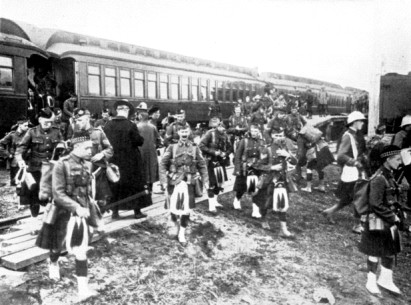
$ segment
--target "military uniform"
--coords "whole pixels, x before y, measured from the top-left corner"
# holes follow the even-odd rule
[[[222,189],[221,184],[227,180],[226,166],[228,166],[230,161],[229,156],[232,152],[232,147],[227,135],[218,131],[217,129],[212,129],[207,132],[201,140],[199,147],[207,161],[207,165],[209,180],[209,187],[208,194],[209,198],[213,198],[215,194],[217,196]],[[215,155],[218,151],[221,153],[226,153],[224,158],[219,155]]]
[[[228,124],[229,124],[229,127],[227,131],[228,134],[231,135],[230,140],[232,146],[234,151],[235,151],[239,142],[243,137],[247,131],[248,129],[248,125],[247,120],[245,116],[241,114],[240,116],[233,114],[234,115],[230,116]]]
[[[298,133],[305,124],[307,123],[305,119],[298,113],[296,114],[290,114],[287,116],[285,121],[286,125],[285,131],[285,135],[292,140],[296,141],[298,136]]]
[[[0,152],[8,159],[8,163],[10,167],[10,185],[15,185],[15,183],[14,179],[19,169],[18,164],[18,163],[15,157],[16,149],[18,144],[23,138],[26,133],[26,132],[11,131],[11,132],[7,134],[4,138],[0,140]]]
[[[108,121],[109,123],[109,119],[99,119],[95,121],[94,127],[98,128],[96,127],[101,127],[103,130],[104,128],[107,123]]]
[[[55,165],[53,169],[53,177],[52,181],[53,199],[57,209],[57,216],[51,230],[42,230],[37,238],[36,245],[41,248],[52,250],[59,252],[64,249],[64,243],[67,231],[67,227],[71,214],[75,214],[76,210],[79,206],[86,208],[90,208],[91,206],[89,201],[91,197],[91,162],[83,160],[72,154],[61,158]],[[90,218],[91,223],[95,224],[95,219]],[[96,216],[92,212],[91,215]]]
[[[234,174],[236,177],[233,190],[236,192],[236,197],[239,201],[243,194],[247,192],[247,176],[252,175],[259,175],[259,171],[255,169],[260,161],[260,157],[261,151],[264,146],[264,141],[258,138],[246,137],[240,141],[238,149],[236,151],[234,161]]]
[[[177,132],[177,125],[182,123],[176,122],[171,123],[166,129],[165,139],[164,140],[164,144],[165,146],[169,146],[170,144],[174,144],[179,142],[179,136]],[[190,129],[191,131],[191,127],[185,120],[183,124],[183,125],[187,125]],[[192,135],[190,135],[190,140],[192,140]]]
[[[261,132],[262,134],[264,130],[264,126],[267,122],[267,119],[263,113],[261,113],[258,109],[258,111],[253,113],[250,120],[250,125],[252,124],[256,124],[258,125]]]
[[[63,137],[63,139],[66,139],[67,129],[68,129],[68,125],[65,121],[64,123],[61,119],[56,119],[54,123],[54,126],[57,127],[60,131]]]
[[[48,202],[40,201],[38,197],[39,193],[39,185],[41,177],[41,170],[42,162],[50,160],[52,158],[53,152],[59,142],[63,142],[63,139],[59,129],[56,127],[52,127],[48,130],[42,129],[40,125],[39,125],[27,131],[21,141],[17,146],[15,157],[17,162],[26,161],[28,168],[26,171],[31,173],[36,182],[36,185],[32,191],[28,189],[25,183],[23,183],[20,198],[20,203],[24,205],[31,205],[32,216],[38,216],[39,204],[45,205]],[[26,160],[24,156],[27,156]]]

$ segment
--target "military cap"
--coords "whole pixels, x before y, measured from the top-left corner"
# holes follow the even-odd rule
[[[135,113],[135,109],[131,103],[126,99],[122,99],[117,101],[114,103],[114,109],[116,110],[118,106],[126,106],[130,109],[129,112],[129,116],[131,116]]]
[[[103,110],[102,108],[102,113],[107,114],[109,114],[109,109],[108,108],[104,108]]]
[[[79,143],[89,141],[91,140],[89,132],[84,130],[79,130],[75,131],[71,140],[71,142],[73,145]]]
[[[148,111],[148,114],[151,115],[160,110],[160,108],[156,106],[152,106]]]
[[[396,155],[401,153],[401,148],[395,145],[386,145],[382,150],[380,157],[384,159],[384,158],[388,158],[388,157]]]
[[[20,116],[17,120],[17,122],[15,123],[19,124],[23,124],[27,122],[28,122],[28,121],[27,117],[23,116]]]
[[[282,127],[277,125],[273,125],[271,128],[271,133],[279,133],[284,132],[284,128]]]
[[[81,108],[78,108],[74,109],[74,113],[73,111],[75,119],[77,119],[85,115],[87,115],[87,113],[85,109]]]
[[[54,114],[53,115],[53,111],[49,108],[43,108],[39,111],[38,116],[38,118],[44,118],[48,119],[52,118]]]

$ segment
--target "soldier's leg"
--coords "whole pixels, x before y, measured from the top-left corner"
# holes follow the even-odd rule
[[[95,291],[90,289],[88,285],[88,262],[87,255],[86,253],[87,249],[85,249],[81,251],[79,250],[75,255],[75,266],[76,274],[78,285],[78,297],[80,302],[94,296],[96,296],[99,294]]]
[[[49,271],[49,278],[53,280],[59,280],[60,278],[60,273],[59,264],[58,260],[60,256],[60,251],[56,250],[50,250],[50,254]]]
[[[180,220],[180,229],[178,235],[178,239],[180,243],[184,244],[188,243],[187,242],[185,235],[186,228],[188,227],[189,219],[190,219],[190,215],[181,215]]]
[[[280,221],[280,225],[281,231],[280,236],[284,238],[290,238],[294,237],[294,235],[288,231],[287,224],[287,213],[285,212],[278,212],[279,219]]]
[[[376,278],[376,274],[378,266],[378,257],[368,256],[367,261],[367,267],[368,271],[367,278],[366,288],[370,293],[375,294],[380,294],[381,292],[378,287],[377,284]]]
[[[245,176],[237,176],[234,185],[235,196],[234,198],[233,205],[234,209],[240,210],[241,209],[241,205],[240,200],[241,198],[247,190],[247,177]]]
[[[309,166],[308,164],[307,167],[306,171],[307,175],[307,184],[305,188],[301,188],[301,190],[307,192],[311,193],[312,191],[312,176],[313,178],[312,170]]]
[[[382,257],[381,260],[381,271],[380,276],[378,280],[378,285],[396,294],[401,294],[401,292],[399,288],[394,284],[393,279],[393,275],[394,257],[389,256],[391,257]]]

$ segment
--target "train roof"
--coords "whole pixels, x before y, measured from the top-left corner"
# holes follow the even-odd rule
[[[84,53],[104,56],[109,55],[117,58],[145,62],[155,62],[158,64],[167,64],[168,67],[174,66],[187,69],[189,67],[197,71],[202,70],[206,73],[220,74],[224,71],[223,75],[252,78],[257,82],[258,73],[256,69],[249,68],[202,59],[145,47],[120,42],[54,29],[41,28],[19,21],[14,21],[4,18],[0,18],[0,32],[5,32],[26,39],[41,48],[56,55],[69,54],[69,52],[76,53],[82,52]]]
[[[340,89],[344,88],[340,85],[329,82],[312,79],[303,77],[287,75],[288,74],[282,74],[270,72],[264,72],[260,74],[269,79],[274,79],[280,81],[282,80],[300,83],[304,83],[311,86],[313,85],[322,86],[326,86],[330,88]]]

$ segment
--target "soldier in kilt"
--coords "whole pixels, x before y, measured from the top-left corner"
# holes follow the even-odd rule
[[[261,151],[264,146],[264,142],[258,124],[250,124],[249,129],[249,136],[247,136],[240,141],[238,149],[236,151],[234,159],[234,175],[236,176],[233,191],[236,192],[233,204],[234,209],[241,209],[240,198],[246,193],[253,194],[256,190],[256,184],[258,179],[259,171],[257,170],[255,165],[260,161]],[[253,211],[252,216],[257,218],[261,217],[258,207],[254,202],[253,205]]]
[[[179,124],[175,127],[180,138],[178,142],[168,146],[160,163],[160,181],[166,191],[167,195],[166,207],[170,209],[171,219],[175,224],[177,228],[177,236],[178,240],[182,245],[186,245],[187,241],[185,237],[185,231],[188,225],[191,211],[195,206],[195,192],[196,174],[200,174],[204,188],[208,191],[209,183],[206,164],[199,148],[192,143],[189,139],[190,131],[190,127],[186,124]]]
[[[295,236],[287,230],[287,211],[289,207],[289,189],[287,175],[287,161],[295,165],[297,162],[296,158],[290,154],[286,146],[284,131],[281,127],[276,127],[271,129],[271,134],[272,140],[271,145],[264,150],[260,157],[261,162],[254,165],[261,173],[255,194],[253,200],[257,206],[262,217],[266,217],[267,211],[273,211],[279,218],[281,231],[280,236],[286,238],[292,238]],[[264,221],[263,227],[270,227],[268,223]]]
[[[382,151],[381,156],[383,164],[370,182],[369,199],[369,209],[361,239],[359,250],[368,256],[367,261],[368,273],[366,286],[367,290],[374,294],[381,294],[377,284],[382,287],[396,294],[401,294],[400,290],[393,282],[393,272],[394,258],[401,250],[401,243],[399,231],[401,224],[400,218],[396,213],[395,203],[398,203],[398,198],[399,190],[398,185],[394,178],[393,172],[398,169],[402,162],[399,147],[394,145],[388,145]],[[377,282],[376,278],[379,258],[381,262],[381,273]]]
[[[228,166],[230,161],[229,156],[232,152],[232,146],[225,132],[225,127],[222,121],[218,117],[211,120],[216,127],[208,131],[201,140],[199,147],[207,161],[207,165],[209,180],[208,198],[209,204],[209,212],[213,213],[217,213],[216,207],[221,207],[222,205],[217,200],[216,196],[223,190],[222,185],[227,179],[226,166]]]
[[[36,245],[41,248],[50,250],[50,254],[49,275],[51,279],[58,280],[60,279],[59,265],[58,261],[60,254],[65,248],[71,253],[75,255],[76,261],[76,273],[78,284],[78,292],[79,302],[98,294],[94,291],[89,289],[87,276],[88,270],[87,256],[88,244],[91,239],[92,227],[98,227],[99,211],[96,204],[91,200],[91,161],[93,144],[87,131],[76,131],[71,141],[73,149],[70,155],[64,157],[59,160],[53,168],[52,191],[55,208],[50,210],[49,213],[54,215],[47,215],[47,220],[45,221],[36,241]]]

